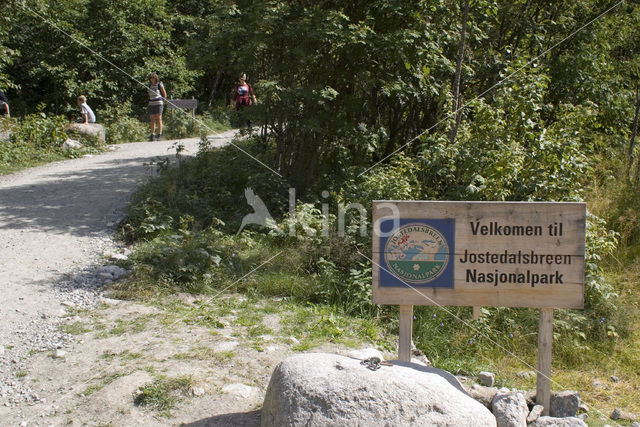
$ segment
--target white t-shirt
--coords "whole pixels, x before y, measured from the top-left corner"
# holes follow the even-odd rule
[[[90,123],[95,123],[96,119],[95,115],[91,108],[88,106],[86,102],[82,104],[81,105],[82,115],[87,114],[87,122]]]

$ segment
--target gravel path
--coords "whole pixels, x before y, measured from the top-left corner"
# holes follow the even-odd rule
[[[0,178],[0,320],[0,405],[8,407],[25,402],[37,402],[41,399],[29,387],[14,380],[28,367],[30,356],[42,350],[63,350],[73,343],[73,337],[60,331],[59,325],[66,318],[73,315],[73,309],[93,307],[100,299],[100,288],[105,282],[105,273],[98,270],[104,254],[118,250],[112,238],[116,225],[123,215],[122,210],[134,190],[146,179],[154,174],[155,168],[147,165],[159,157],[175,158],[175,141],[133,143],[117,145],[112,152],[44,165]],[[180,140],[187,155],[197,152],[199,138]],[[234,136],[233,130],[214,136],[214,145],[223,145]]]

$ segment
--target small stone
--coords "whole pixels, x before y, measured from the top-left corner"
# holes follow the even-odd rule
[[[65,301],[61,302],[61,306],[62,305],[66,307],[74,307],[76,306],[75,303],[74,303],[70,301]]]
[[[254,387],[249,386],[239,383],[232,384],[226,385],[222,387],[222,391],[229,394],[246,399],[250,398],[253,395],[258,393],[258,389]]]
[[[619,377],[615,376],[616,375],[611,375],[610,377],[611,381],[615,383],[619,382]]]
[[[562,418],[569,417],[574,417],[577,413],[580,402],[579,393],[576,391],[571,391],[568,390],[556,393],[552,393],[550,401],[550,406],[549,415],[552,417]]]
[[[589,411],[589,408],[585,403],[581,402],[578,408],[580,412],[585,412],[585,413]]]
[[[63,150],[80,149],[84,146],[78,141],[73,139],[67,139],[63,144],[62,146]]]
[[[5,350],[4,346],[0,346],[0,356],[3,356],[5,354]]]
[[[615,408],[610,417],[612,420],[635,421],[636,421],[638,417],[635,414],[628,412],[623,411],[618,408]]]
[[[527,417],[527,423],[531,423],[535,421],[541,416],[544,409],[544,406],[540,405],[535,405],[531,410],[528,416]]]
[[[479,384],[474,384],[467,391],[474,399],[480,402],[485,405],[488,409],[492,409],[492,402],[494,397],[498,392],[497,388],[493,387],[485,387]]]
[[[201,387],[192,387],[192,389],[191,391],[193,396],[197,397],[201,396],[205,394],[205,389]]]
[[[57,349],[54,354],[54,358],[57,359],[65,358],[67,353],[66,351],[59,349]]]
[[[634,427],[640,427],[640,422],[633,422],[631,426]]]
[[[495,377],[493,373],[484,371],[478,374],[478,379],[480,383],[484,386],[489,387],[493,387],[495,383]]]

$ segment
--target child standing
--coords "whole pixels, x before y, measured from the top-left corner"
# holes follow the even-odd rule
[[[156,131],[155,136],[155,140],[160,141],[162,137],[162,126],[163,101],[167,96],[163,83],[159,79],[157,73],[152,73],[148,76],[150,82],[148,86],[149,102],[148,110],[150,119],[150,141],[154,141],[154,131]]]
[[[95,123],[96,119],[95,115],[91,108],[87,105],[86,101],[86,97],[84,95],[80,95],[77,99],[77,102],[81,109],[82,118],[77,121],[80,123],[86,124],[89,123]]]

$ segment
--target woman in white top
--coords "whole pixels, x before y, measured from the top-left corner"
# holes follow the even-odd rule
[[[158,77],[156,73],[152,73],[148,76],[150,82],[148,87],[149,101],[150,131],[150,141],[161,140],[162,136],[162,125],[163,101],[167,96],[164,86]]]

